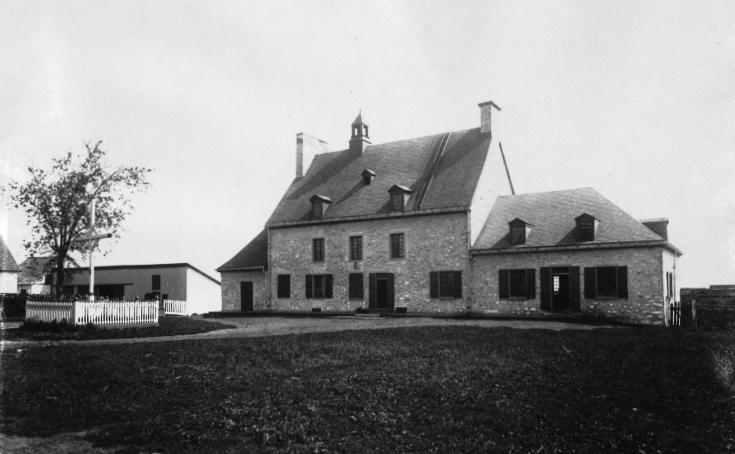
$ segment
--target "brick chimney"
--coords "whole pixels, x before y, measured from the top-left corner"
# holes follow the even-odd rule
[[[302,132],[296,135],[296,141],[297,145],[296,150],[296,177],[299,178],[304,176],[316,154],[323,153],[328,151],[328,144],[324,141]]]
[[[499,106],[492,101],[489,101],[478,104],[481,111],[481,133],[491,133],[491,114],[493,109],[501,110]]]

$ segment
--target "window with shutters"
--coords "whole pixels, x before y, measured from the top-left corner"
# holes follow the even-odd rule
[[[290,275],[286,274],[279,274],[277,277],[277,298],[290,298]]]
[[[333,279],[331,274],[320,274],[316,275],[306,275],[305,280],[305,297],[309,299],[325,299],[332,298],[332,283]]]
[[[588,267],[584,269],[585,298],[590,299],[628,299],[627,266],[601,266],[599,267]]]
[[[391,258],[405,258],[405,237],[404,233],[395,233],[390,235],[390,246]]]
[[[315,238],[312,245],[313,259],[314,262],[320,262],[324,261],[325,252],[324,249],[324,238]]]
[[[363,236],[352,236],[349,238],[350,244],[350,260],[363,260]]]
[[[438,272],[430,272],[430,298],[451,298],[453,299],[462,298],[462,275],[461,271],[440,271]]]
[[[364,292],[363,273],[349,273],[349,299],[364,299]]]
[[[503,269],[499,271],[499,299],[534,299],[536,295],[535,269]]]

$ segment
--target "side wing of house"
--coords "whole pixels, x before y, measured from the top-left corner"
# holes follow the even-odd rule
[[[666,298],[665,276],[673,266],[673,258],[682,254],[664,238],[624,212],[590,188],[503,197],[498,199],[473,249],[473,310],[485,313],[547,315],[558,313],[576,313],[628,322],[655,324],[663,323]]]

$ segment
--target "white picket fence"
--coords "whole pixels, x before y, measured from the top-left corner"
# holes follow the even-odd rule
[[[189,315],[188,308],[188,302],[185,300],[163,300],[163,306],[165,314],[184,315]]]
[[[65,320],[70,323],[78,325],[85,325],[89,323],[106,326],[115,325],[123,326],[128,325],[154,325],[158,323],[158,301],[128,301],[94,302],[81,301],[69,302],[41,301],[26,301],[26,320],[35,319],[41,321],[48,322]]]

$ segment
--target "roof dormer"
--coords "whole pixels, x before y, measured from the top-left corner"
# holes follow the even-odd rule
[[[407,187],[398,184],[394,184],[388,191],[390,195],[391,199],[391,211],[402,211],[404,210],[409,197],[413,190]]]
[[[371,183],[374,179],[376,175],[376,173],[370,169],[367,169],[367,168],[362,171],[361,175],[364,183],[367,185],[371,184]]]
[[[516,218],[509,222],[510,243],[513,245],[520,245],[525,244],[527,237],[530,232],[533,225],[519,218]]]
[[[595,217],[587,213],[584,213],[575,218],[576,226],[576,232],[577,240],[581,242],[594,241],[596,232],[599,222]]]
[[[321,219],[326,211],[328,207],[332,202],[330,198],[319,194],[315,194],[310,198],[311,206],[311,219]]]

